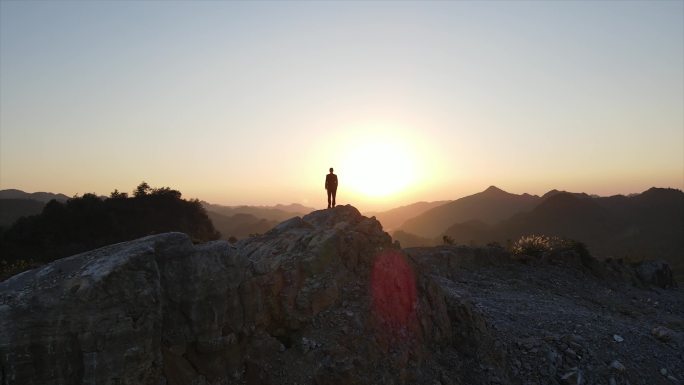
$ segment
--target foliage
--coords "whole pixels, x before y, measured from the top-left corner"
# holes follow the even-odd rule
[[[116,189],[110,194],[110,198],[115,199],[123,199],[128,198],[128,194],[124,192],[119,192],[118,189]]]
[[[523,255],[535,257],[540,257],[545,253],[552,251],[563,250],[572,250],[578,253],[583,262],[588,261],[591,257],[584,243],[573,240],[552,236],[531,234],[523,236],[513,243],[510,251],[515,255]]]
[[[526,235],[514,242],[511,250],[513,254],[517,255],[540,256],[544,253],[551,250],[556,239],[555,237],[550,237],[543,235]]]
[[[448,245],[454,245],[454,240],[451,236],[445,235],[442,238],[443,244]]]
[[[216,231],[204,208],[198,200],[189,200],[181,199],[181,193],[168,187],[152,188],[144,182],[136,188],[133,198],[116,190],[107,198],[103,199],[93,194],[85,194],[81,197],[74,197],[63,203],[53,200],[47,203],[39,215],[20,218],[11,227],[0,230],[0,250],[5,266],[16,266],[22,260],[29,260],[43,263],[110,244],[134,239],[153,234],[174,231],[187,233],[193,240],[202,242],[219,238],[220,234]]]
[[[146,195],[149,191],[151,189],[148,183],[144,181],[139,185],[137,186],[133,193],[135,198],[136,197],[142,197]]]

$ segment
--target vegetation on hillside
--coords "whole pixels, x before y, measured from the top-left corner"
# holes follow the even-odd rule
[[[20,218],[11,227],[5,228],[0,227],[0,280],[12,274],[33,266],[106,245],[153,234],[174,231],[187,233],[194,241],[201,242],[217,239],[221,236],[214,227],[201,203],[197,200],[181,199],[182,193],[169,187],[153,188],[143,181],[134,191],[132,196],[115,190],[109,197],[104,199],[92,194],[71,198],[64,203],[54,200],[47,204],[39,215]]]

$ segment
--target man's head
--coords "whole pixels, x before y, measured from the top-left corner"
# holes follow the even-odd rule
[[[330,173],[333,173],[333,168],[332,167],[329,169]]]

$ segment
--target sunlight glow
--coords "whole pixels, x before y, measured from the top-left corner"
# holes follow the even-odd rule
[[[370,197],[383,197],[401,192],[416,181],[416,162],[412,152],[406,144],[393,140],[385,140],[378,138],[373,139],[359,143],[351,148],[343,161],[344,181],[352,191]]]

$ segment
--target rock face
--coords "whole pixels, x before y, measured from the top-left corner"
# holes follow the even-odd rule
[[[0,360],[3,384],[64,384],[319,383],[406,382],[417,371],[405,369],[410,365],[417,368],[429,352],[426,347],[447,343],[451,335],[444,300],[434,284],[416,271],[416,267],[398,250],[376,220],[363,217],[352,206],[341,206],[284,222],[265,235],[246,239],[233,247],[222,241],[194,246],[185,234],[173,233],[152,236],[66,258],[0,283]]]
[[[363,217],[352,206],[342,206],[287,220],[262,236],[248,238],[232,246],[222,240],[194,246],[185,234],[168,233],[110,246],[57,261],[0,282],[0,384],[151,384],[158,385],[215,384],[588,384],[664,384],[684,380],[683,358],[684,296],[679,288],[663,289],[659,277],[655,287],[635,287],[615,273],[596,274],[591,264],[574,255],[558,255],[530,264],[517,261],[501,248],[440,247],[399,250],[375,219]]]

